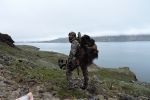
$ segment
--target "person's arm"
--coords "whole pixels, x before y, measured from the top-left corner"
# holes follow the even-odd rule
[[[78,43],[77,42],[73,42],[71,48],[71,52],[74,57],[77,51]]]

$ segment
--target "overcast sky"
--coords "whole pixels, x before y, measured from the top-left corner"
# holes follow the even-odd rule
[[[70,31],[80,32],[84,34],[88,34],[92,36],[114,35],[127,34],[146,34],[144,33],[150,34],[150,0],[0,0],[0,33],[6,33],[11,35],[15,41],[34,40],[48,40],[61,37],[66,37]]]

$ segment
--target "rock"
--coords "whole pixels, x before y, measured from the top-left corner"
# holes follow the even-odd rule
[[[20,92],[16,83],[1,76],[0,77],[0,100],[8,100],[8,98],[11,99],[9,98],[14,99],[19,96],[19,92]]]
[[[133,83],[135,83],[135,84],[144,86],[150,89],[150,83],[137,81]]]
[[[1,63],[0,66],[0,73],[2,69],[3,71],[4,67]]]
[[[21,91],[17,90],[16,91],[12,91],[12,92],[9,97],[9,98],[13,99],[11,98],[15,99],[19,97],[19,92]]]
[[[142,96],[140,96],[139,95],[138,100],[150,100],[150,98]]]
[[[41,99],[46,100],[61,100],[58,98],[54,97],[51,93],[47,92],[43,93],[43,98]]]
[[[132,80],[129,81],[138,81],[138,80],[135,74],[131,71],[129,67],[119,67],[118,70],[119,73],[124,74],[132,79]]]
[[[0,53],[0,63],[3,65],[10,65],[13,61],[14,60],[13,57],[10,56],[6,54]],[[0,67],[1,69],[1,65]]]
[[[108,100],[118,100],[115,98],[108,98]]]
[[[5,78],[1,76],[0,77],[0,81],[6,80],[5,79]],[[0,85],[1,85],[1,84],[0,83]]]
[[[105,100],[103,95],[98,95],[97,98],[97,100]]]
[[[15,47],[14,43],[13,45],[14,42],[12,38],[7,34],[4,34],[0,33],[0,42],[3,42],[7,44],[12,47]]]
[[[136,100],[136,98],[130,95],[126,94],[119,93],[118,95],[119,99],[120,100]]]
[[[95,74],[89,81],[89,84],[87,89],[89,93],[94,95],[101,94],[105,94],[105,90],[102,86],[101,83],[102,85],[102,81],[100,81],[99,76],[98,78]]]

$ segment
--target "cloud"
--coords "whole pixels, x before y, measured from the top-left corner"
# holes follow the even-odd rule
[[[86,33],[95,36],[101,35],[128,34],[150,33],[149,27],[150,25],[150,5],[149,7],[150,1],[148,0],[94,0],[0,0],[1,7],[0,12],[0,20],[1,24],[0,31],[4,33],[7,33],[13,36],[17,40],[27,40],[31,39],[35,40],[40,39],[51,39],[59,37],[66,37],[69,32],[72,31]]]

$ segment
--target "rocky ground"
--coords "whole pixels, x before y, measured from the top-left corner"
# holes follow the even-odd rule
[[[20,46],[12,47],[0,41],[0,100],[14,100],[28,93],[28,92],[32,92],[35,100],[53,100],[70,99],[99,100],[150,100],[150,83],[140,82],[136,79],[136,75],[127,67],[112,69],[114,68],[104,68],[94,65],[94,64],[89,67],[89,87],[85,90],[79,89],[82,84],[82,77],[81,70],[79,77],[76,71],[73,72],[74,89],[68,91],[67,84],[65,74],[65,70],[61,70],[58,65],[57,62],[59,58],[67,59],[67,56],[59,53],[51,52],[39,51],[39,49],[35,47],[29,46]]]

